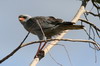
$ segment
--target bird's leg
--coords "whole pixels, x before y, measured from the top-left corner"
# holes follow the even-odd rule
[[[42,43],[43,42],[40,42],[37,52],[35,57],[39,55],[38,54],[40,50]]]
[[[41,43],[40,41],[40,44],[38,48],[38,50],[34,58],[39,58],[40,59],[44,57],[44,51],[41,50],[42,41]],[[43,46],[44,46],[44,45],[43,44]]]
[[[40,42],[37,53],[38,53],[41,47],[42,43],[43,42]]]
[[[42,41],[39,46],[38,50],[34,58],[38,58],[37,57],[40,59],[44,57],[44,51],[41,49],[43,49],[47,42],[44,43],[42,47],[41,48],[42,43]]]
[[[45,42],[43,46],[42,46],[40,50],[42,50],[46,44],[48,42]]]

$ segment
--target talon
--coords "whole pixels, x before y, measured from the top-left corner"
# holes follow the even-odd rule
[[[39,51],[35,56],[34,58],[39,58],[40,61],[44,56],[44,51],[43,50],[39,50]]]

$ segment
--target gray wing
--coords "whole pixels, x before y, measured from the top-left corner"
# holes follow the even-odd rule
[[[40,26],[42,27],[42,29],[49,29],[55,27],[57,25],[62,22],[62,19],[56,19],[55,17],[49,16],[48,17],[44,17],[44,16],[37,16],[37,17],[34,17],[30,19],[29,22],[28,22],[29,24],[28,25],[31,26],[33,23],[35,28],[34,29],[39,30],[40,29]],[[29,22],[30,22],[30,23]],[[29,24],[30,24],[30,25]]]
[[[43,40],[45,36],[46,37],[49,38],[60,33],[64,30],[70,29],[74,29],[75,27],[75,30],[77,26],[73,26],[73,23],[69,22],[65,22],[61,19],[56,18],[51,16],[47,17],[41,16],[37,16],[39,17],[35,17],[31,18],[29,22],[27,23],[31,22],[33,22],[29,24],[33,25],[33,29],[34,33],[38,36],[40,40]],[[80,27],[79,25],[78,28]]]
[[[42,39],[43,41],[44,37],[50,38],[52,36],[48,36],[47,32],[48,34],[52,29],[53,28],[56,26],[57,22],[55,18],[50,16],[51,17],[47,17],[39,16],[38,17],[34,17],[29,20],[28,23],[29,23],[28,26],[29,24],[34,27],[31,28],[34,30],[31,30],[35,32],[34,33],[38,36],[41,41]]]
[[[56,19],[55,17],[49,16],[48,17],[44,17],[44,16],[38,16],[38,17],[34,17],[30,19],[29,21],[27,22],[28,24],[27,25],[29,25],[29,26],[34,26],[32,27],[32,31],[31,31],[33,34],[36,34],[39,37],[40,40],[43,40],[46,37],[46,38],[51,38],[52,34],[49,34],[52,33],[52,30],[55,29],[58,26],[59,23],[62,23],[63,20],[62,19]],[[33,31],[33,32],[32,31]]]

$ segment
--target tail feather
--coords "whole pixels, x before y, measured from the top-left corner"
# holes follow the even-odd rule
[[[83,29],[85,27],[82,25],[71,25],[67,26],[61,26],[61,29],[66,30],[76,30]]]
[[[85,27],[82,25],[74,25],[70,23],[69,24],[64,22],[65,23],[60,24],[58,28],[58,29],[63,30],[76,30],[83,29]]]

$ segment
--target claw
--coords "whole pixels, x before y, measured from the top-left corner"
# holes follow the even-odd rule
[[[39,50],[39,51],[35,56],[34,58],[39,58],[40,61],[44,56],[44,51],[43,50]]]

